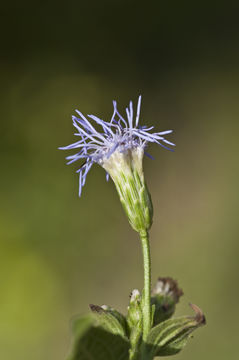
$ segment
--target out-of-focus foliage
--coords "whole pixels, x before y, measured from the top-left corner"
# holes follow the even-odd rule
[[[161,130],[172,128],[176,131],[172,138],[177,144],[176,153],[171,153],[154,145],[149,150],[156,160],[145,159],[145,176],[154,202],[154,222],[151,232],[153,281],[159,276],[172,276],[177,278],[186,295],[181,300],[176,314],[186,314],[188,301],[198,304],[207,316],[207,326],[196,334],[195,338],[176,358],[222,360],[237,357],[238,277],[238,202],[238,95],[239,89],[238,4],[231,2],[151,1],[141,5],[137,2],[46,2],[3,2],[1,9],[1,121],[0,160],[1,164],[0,245],[0,358],[7,360],[64,360],[70,347],[70,330],[69,321],[75,314],[88,312],[88,303],[109,304],[125,313],[130,289],[142,287],[142,268],[140,246],[136,233],[129,227],[112,182],[106,183],[104,171],[96,166],[89,174],[82,198],[78,200],[77,164],[66,167],[64,163],[65,154],[56,147],[73,142],[71,115],[76,107],[84,113],[92,113],[108,119],[112,111],[112,99],[118,99],[122,112],[130,99],[135,101],[140,92],[143,96],[142,115],[143,122]]]

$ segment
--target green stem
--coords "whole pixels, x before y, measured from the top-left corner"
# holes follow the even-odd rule
[[[149,238],[148,233],[146,230],[145,232],[141,232],[140,235],[142,246],[143,255],[144,269],[144,281],[143,302],[143,310],[142,308],[143,316],[143,342],[145,342],[151,328],[151,264],[150,253]]]

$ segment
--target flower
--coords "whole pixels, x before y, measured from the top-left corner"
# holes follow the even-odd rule
[[[175,280],[170,277],[159,277],[152,291],[152,295],[154,296],[171,297],[174,302],[177,303],[178,303],[180,298],[183,294],[183,293],[182,289],[179,288],[176,280]]]
[[[68,165],[79,160],[84,160],[83,164],[77,171],[79,174],[79,196],[81,196],[83,186],[85,185],[87,175],[93,164],[97,163],[105,169],[107,174],[107,181],[110,175],[115,184],[124,208],[134,229],[138,231],[143,229],[147,230],[151,226],[152,220],[152,206],[150,196],[146,188],[144,180],[142,163],[144,154],[152,158],[145,150],[148,143],[155,143],[170,150],[166,145],[175,146],[173,143],[165,139],[164,135],[170,134],[172,130],[151,133],[153,126],[149,127],[139,125],[139,121],[141,102],[141,96],[139,96],[135,121],[133,113],[133,104],[131,100],[129,106],[126,110],[127,120],[121,116],[117,109],[117,103],[113,100],[113,106],[114,110],[111,120],[107,122],[93,115],[88,115],[88,120],[80,111],[76,110],[78,117],[74,116],[72,118],[74,127],[79,131],[75,135],[80,137],[80,140],[70,145],[59,148],[63,150],[79,149],[78,153],[66,157]],[[92,120],[96,126],[101,128],[101,131],[92,125]],[[143,207],[143,212],[136,211]],[[137,221],[135,218],[136,213]]]

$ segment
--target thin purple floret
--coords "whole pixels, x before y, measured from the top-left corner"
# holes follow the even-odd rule
[[[78,116],[72,116],[73,125],[77,131],[75,135],[80,137],[79,141],[64,147],[58,148],[64,150],[79,149],[77,153],[66,157],[68,165],[80,160],[84,162],[77,171],[79,174],[79,196],[81,196],[83,186],[85,185],[87,175],[94,163],[102,164],[108,158],[116,151],[123,153],[135,148],[140,147],[144,150],[146,156],[153,158],[145,149],[148,143],[155,143],[168,150],[173,151],[169,146],[173,147],[176,145],[163,137],[173,132],[171,130],[149,133],[155,127],[140,126],[139,122],[141,103],[141,96],[139,96],[137,105],[135,123],[134,118],[133,104],[131,100],[126,110],[127,120],[118,112],[116,101],[113,101],[113,114],[109,123],[103,120],[94,115],[88,115],[88,120],[79,110],[75,110]],[[100,133],[93,124],[102,128]],[[106,179],[109,180],[109,174],[106,172]]]

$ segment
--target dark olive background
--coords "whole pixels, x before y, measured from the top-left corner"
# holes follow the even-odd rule
[[[159,131],[172,128],[176,131],[169,138],[177,143],[176,152],[172,153],[154,145],[149,150],[156,160],[144,159],[145,175],[154,203],[154,222],[151,232],[152,266],[153,282],[158,275],[176,277],[185,294],[178,306],[177,314],[192,313],[187,302],[194,302],[203,309],[207,318],[207,326],[197,332],[187,347],[177,358],[186,360],[217,359],[235,359],[238,354],[238,262],[238,174],[238,143],[239,47],[238,2],[227,1],[94,1],[90,2],[76,1],[20,1],[1,4],[1,128],[0,274],[0,358],[7,360],[64,360],[70,347],[70,320],[75,314],[88,312],[88,303],[112,305],[125,312],[130,291],[134,288],[142,288],[142,258],[137,234],[131,229],[123,212],[112,182],[106,183],[104,171],[96,164],[89,174],[82,198],[78,198],[77,164],[66,167],[64,158],[67,154],[56,147],[74,142],[71,115],[76,107],[86,114],[93,113],[107,120],[112,112],[112,100],[117,99],[122,114],[130,99],[136,103],[138,95],[143,94],[141,124],[154,125]]]

